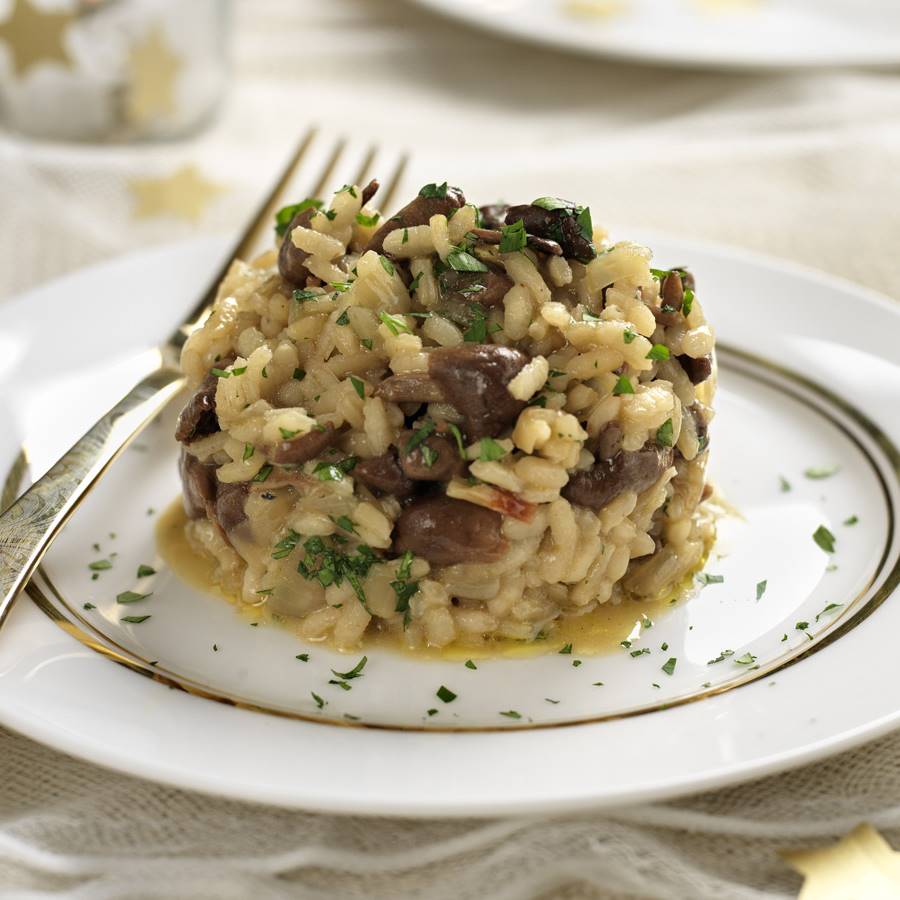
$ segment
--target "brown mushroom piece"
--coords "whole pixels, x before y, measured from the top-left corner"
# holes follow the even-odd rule
[[[461,345],[433,350],[429,356],[429,374],[439,387],[444,397],[464,417],[466,434],[470,440],[496,435],[513,423],[526,404],[512,397],[507,388],[508,384],[528,362],[528,357],[520,351],[498,345],[466,343]]]
[[[281,465],[298,465],[320,456],[323,451],[337,442],[340,432],[330,423],[318,429],[313,430],[297,437],[282,441],[275,445],[268,454],[268,459],[273,463]]]
[[[649,445],[635,451],[619,451],[612,458],[598,461],[591,470],[575,472],[561,492],[563,497],[573,503],[596,510],[604,507],[626,490],[631,490],[640,493],[652,485],[672,464],[674,456],[673,449]]]
[[[528,247],[535,251],[557,256],[563,255],[563,250],[557,242],[546,238],[526,234],[526,242]],[[495,245],[501,244],[502,234],[500,230],[483,228],[476,228],[469,232],[482,242]]]
[[[425,403],[442,402],[446,399],[442,390],[434,378],[425,372],[408,372],[390,376],[379,383],[375,389],[374,394],[383,399],[394,403],[412,402]]]
[[[400,465],[397,452],[393,448],[386,453],[374,458],[358,461],[352,472],[354,479],[379,494],[389,494],[401,499],[407,498],[414,493],[415,485],[411,479],[406,476]]]
[[[218,483],[215,503],[212,511],[214,519],[222,530],[227,534],[247,519],[245,506],[250,486],[248,482],[238,482],[234,483]]]
[[[361,196],[361,206],[365,206],[374,196],[377,192],[380,186],[378,179],[373,179],[362,189]]]
[[[437,496],[414,501],[401,514],[394,526],[394,548],[397,553],[409,551],[437,566],[444,566],[465,563],[492,563],[502,558],[508,545],[501,532],[502,516],[495,511],[463,501],[443,496]]]
[[[425,196],[419,195],[396,214],[385,221],[372,237],[366,246],[365,251],[372,250],[382,254],[384,238],[393,230],[427,224],[432,216],[442,214],[446,216],[465,205],[466,201],[460,188],[447,187],[444,196]]]
[[[483,228],[498,230],[506,223],[506,217],[509,207],[507,204],[492,204],[480,207],[479,211]]]
[[[683,354],[675,357],[685,372],[692,384],[697,385],[707,380],[710,376],[712,372],[712,358],[711,354],[698,358],[694,358]]]
[[[210,373],[199,386],[185,406],[179,416],[176,427],[175,436],[176,440],[186,444],[215,433],[220,430],[216,412],[216,403],[215,399],[218,377]],[[229,364],[222,362],[223,366]]]
[[[404,432],[401,436],[399,452],[399,461],[403,472],[408,478],[418,481],[448,481],[464,472],[467,463],[460,457],[455,440],[442,435],[432,434],[411,450],[407,450],[409,440],[415,432]]]
[[[182,447],[179,459],[179,473],[182,483],[182,492],[185,511],[189,518],[195,519],[208,517],[215,502],[217,489],[216,467],[202,462],[195,456]]]
[[[554,241],[561,247],[565,256],[586,263],[596,257],[591,234],[585,234],[586,230],[578,220],[583,210],[570,201],[554,200],[559,205],[552,209],[534,205],[522,205],[510,207],[506,217],[506,224],[510,225],[522,220],[526,233]]]
[[[485,306],[494,306],[502,304],[504,296],[513,286],[513,282],[505,272],[497,268],[489,268],[488,272],[462,272],[449,269],[439,275],[438,282],[442,300],[449,302],[458,302],[465,303],[476,302]]]
[[[304,286],[311,274],[305,267],[305,262],[310,255],[294,245],[291,235],[294,229],[299,226],[308,227],[316,211],[312,206],[295,215],[289,224],[284,234],[278,256],[278,270],[284,280],[296,286]]]

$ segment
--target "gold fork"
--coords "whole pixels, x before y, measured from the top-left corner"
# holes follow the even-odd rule
[[[92,485],[97,481],[126,446],[184,387],[185,379],[179,368],[180,351],[189,335],[204,322],[216,294],[217,288],[234,258],[250,259],[273,224],[273,217],[289,185],[294,181],[303,166],[319,173],[303,196],[320,196],[329,183],[364,183],[375,165],[391,170],[389,178],[379,196],[379,203],[386,209],[402,178],[407,157],[388,159],[373,146],[356,153],[345,139],[323,146],[315,129],[308,130],[268,195],[188,316],[167,341],[149,354],[149,373],[107,412],[37,481],[0,515],[0,627],[4,622],[18,594],[34,572],[44,554]]]

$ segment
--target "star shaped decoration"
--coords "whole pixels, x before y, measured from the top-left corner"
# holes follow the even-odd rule
[[[127,63],[127,83],[125,97],[125,115],[132,124],[144,124],[172,114],[175,110],[175,92],[176,82],[183,65],[181,58],[171,50],[161,27],[157,25],[147,31],[141,40],[130,48]]]
[[[197,223],[213,200],[225,190],[223,186],[205,178],[195,165],[184,165],[168,177],[131,179],[128,183],[136,201],[133,213],[135,220],[167,215]]]
[[[11,55],[13,68],[17,76],[22,76],[41,63],[52,62],[71,68],[72,62],[64,43],[67,29],[75,17],[69,12],[49,12],[36,8],[27,0],[15,0],[11,15],[0,24],[0,40],[6,43]]]
[[[805,882],[797,900],[872,900],[896,900],[900,895],[900,853],[895,852],[879,833],[868,824],[863,824],[853,830],[836,844],[820,849],[781,853],[789,864],[805,876]]]

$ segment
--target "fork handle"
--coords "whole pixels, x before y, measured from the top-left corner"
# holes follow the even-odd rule
[[[174,368],[163,364],[142,380],[121,400],[104,415],[39,479],[0,516],[0,627],[5,620],[17,596],[32,575],[50,544],[93,484],[130,441],[184,385],[184,376]]]

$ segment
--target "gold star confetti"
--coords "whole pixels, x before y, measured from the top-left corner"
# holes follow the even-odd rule
[[[11,16],[0,24],[0,39],[6,43],[11,54],[13,67],[19,77],[41,62],[56,62],[70,69],[72,62],[63,43],[67,29],[74,17],[71,13],[48,12],[36,8],[27,0],[15,0]]]
[[[835,845],[817,850],[785,852],[781,855],[806,878],[798,900],[894,900],[900,897],[900,853],[895,852],[879,833],[867,823],[857,827]]]
[[[142,40],[131,47],[127,64],[128,72],[125,106],[126,117],[132,124],[143,124],[172,114],[175,110],[175,90],[176,80],[182,68],[182,61],[169,47],[162,29],[156,25],[146,33]]]
[[[131,179],[129,185],[136,202],[133,214],[134,219],[142,219],[168,215],[195,222],[201,218],[209,205],[225,188],[221,185],[204,178],[195,165],[185,165],[168,177],[160,178]]]

